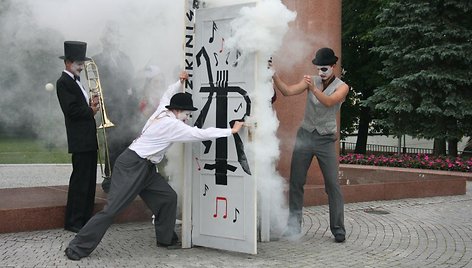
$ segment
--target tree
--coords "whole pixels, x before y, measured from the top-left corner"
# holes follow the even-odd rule
[[[386,84],[375,89],[373,94],[367,101],[371,108],[384,112],[386,116],[378,122],[390,129],[396,135],[406,134],[418,138],[435,139],[435,151],[445,153],[445,140],[457,144],[457,140],[472,134],[472,71],[470,54],[472,50],[472,2],[461,0],[436,0],[426,1],[422,0],[398,1],[388,0],[378,17],[379,23],[373,33],[376,46],[372,50],[381,54],[383,67],[381,73],[389,80]]]
[[[343,1],[342,28],[342,49],[343,67],[346,71],[344,78],[347,83],[351,86],[351,90],[348,96],[349,102],[343,106],[342,114],[343,122],[347,121],[345,118],[351,119],[351,123],[357,121],[358,130],[355,153],[366,153],[367,140],[373,116],[370,106],[361,104],[373,94],[374,89],[382,84],[383,80],[378,71],[381,64],[379,56],[369,51],[374,45],[373,35],[370,35],[376,24],[376,17],[380,11],[380,0],[368,0],[366,1]],[[347,105],[349,109],[345,109]]]

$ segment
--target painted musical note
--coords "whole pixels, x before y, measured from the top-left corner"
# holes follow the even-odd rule
[[[206,194],[209,189],[208,185],[206,183],[204,186],[204,191],[203,196],[206,196]]]
[[[201,168],[201,167],[198,160],[199,160],[196,156],[195,159],[197,166],[197,170],[199,170],[200,172]]]
[[[238,112],[241,107],[242,109],[242,103],[240,103],[238,107],[236,108],[238,109],[234,109],[234,112]]]
[[[212,35],[209,40],[209,43],[212,43],[214,40],[214,32],[218,29],[216,24],[213,20],[212,33]]]
[[[237,220],[237,215],[240,213],[238,209],[236,207],[235,209],[235,219],[234,217],[233,222],[234,224]]]
[[[213,53],[215,58],[216,62],[215,66],[218,66],[218,54],[215,52]]]
[[[236,57],[235,61],[232,66],[234,67],[238,67],[237,66],[239,62],[239,58],[241,55],[241,53],[238,49],[236,52]]]
[[[222,53],[223,51],[224,45],[224,41],[225,41],[223,37],[222,39],[221,48],[219,52]]]
[[[228,64],[228,60],[231,52],[228,52],[226,57],[226,61],[225,62],[227,66]]]
[[[225,203],[225,210],[223,216],[224,219],[228,218],[227,217],[227,199],[224,197],[216,197],[216,210],[214,215],[213,215],[215,219],[218,215],[218,201],[224,201]]]

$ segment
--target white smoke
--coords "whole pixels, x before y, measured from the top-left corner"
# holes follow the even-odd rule
[[[1,95],[0,104],[2,111],[0,115],[0,134],[13,134],[17,132],[30,131],[40,139],[51,141],[57,146],[65,146],[66,140],[63,116],[58,103],[55,91],[46,91],[44,87],[48,83],[54,84],[64,68],[64,62],[57,57],[64,55],[63,42],[67,40],[77,40],[87,42],[87,56],[91,57],[102,51],[100,39],[107,22],[114,21],[120,30],[120,48],[131,60],[133,66],[122,66],[123,69],[129,69],[137,79],[132,84],[138,94],[145,95],[142,89],[144,85],[144,73],[148,65],[159,66],[166,81],[175,81],[178,76],[177,70],[183,65],[183,54],[182,47],[184,35],[184,1],[146,0],[138,1],[116,0],[103,0],[99,1],[89,0],[76,1],[68,0],[1,0],[0,6],[0,88]],[[155,88],[156,91],[162,92],[165,88]],[[112,88],[103,90],[111,92]],[[148,98],[157,98],[153,95]]]
[[[312,66],[311,61],[314,57],[315,54],[314,49],[314,43],[319,47],[327,46],[325,38],[315,35],[308,35],[292,24],[287,33],[284,37],[284,41],[282,43],[282,47],[275,53],[275,57],[274,65],[276,70],[280,73],[290,73],[297,65],[301,64],[304,66]],[[301,80],[301,76],[296,78]],[[282,55],[278,54],[282,52]]]
[[[75,1],[71,0],[55,1],[44,1],[26,0],[32,11],[32,18],[37,24],[47,28],[55,29],[62,33],[65,40],[80,40],[88,42],[88,54],[93,55],[99,52],[101,48],[99,40],[104,28],[109,21],[116,22],[120,29],[122,35],[121,42],[121,49],[129,55],[137,67],[143,67],[154,59],[159,66],[166,66],[165,70],[181,61],[182,53],[181,49],[176,49],[182,47],[183,37],[183,18],[184,14],[183,1],[147,0],[134,2],[125,0],[103,0],[99,1],[89,0]],[[57,46],[61,48],[62,43]]]
[[[278,138],[276,136],[279,122],[271,105],[271,99],[274,93],[272,78],[273,71],[267,68],[269,59],[281,46],[283,39],[289,28],[289,23],[295,19],[296,13],[289,10],[278,0],[264,0],[259,2],[253,7],[243,7],[240,11],[240,16],[231,22],[233,34],[226,44],[229,48],[238,49],[245,54],[257,55],[257,73],[255,91],[250,93],[254,109],[249,124],[253,125],[255,136],[249,148],[253,150],[257,168],[255,176],[257,181],[258,195],[261,202],[260,211],[270,209],[270,215],[271,229],[276,232],[285,227],[287,216],[286,201],[284,196],[285,180],[276,170],[276,165],[280,155]]]
[[[288,32],[289,23],[295,19],[297,13],[288,10],[286,6],[282,4],[280,0],[262,0],[253,7],[243,7],[240,11],[240,16],[232,21],[233,36],[226,43],[227,47],[236,48],[251,53],[258,53],[262,56],[269,56],[276,52],[281,46],[284,35]]]

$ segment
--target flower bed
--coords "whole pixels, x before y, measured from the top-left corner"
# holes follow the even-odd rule
[[[369,165],[378,166],[413,168],[425,169],[467,172],[472,172],[472,158],[468,158],[444,156],[433,156],[425,154],[419,154],[413,155],[405,154],[383,155],[375,155],[373,154],[369,155],[348,153],[350,154],[340,155],[340,163],[343,164]]]

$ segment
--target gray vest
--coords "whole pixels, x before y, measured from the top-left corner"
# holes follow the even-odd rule
[[[304,118],[301,127],[310,132],[312,132],[316,129],[318,133],[322,135],[333,134],[337,132],[336,115],[339,110],[341,106],[342,102],[341,102],[331,107],[327,107],[320,103],[311,91],[308,92],[305,113]],[[343,81],[336,77],[330,85],[325,89],[323,93],[329,96],[335,92],[338,87],[344,83]],[[323,88],[321,78],[318,76],[313,76],[312,79],[316,84],[319,89]]]

